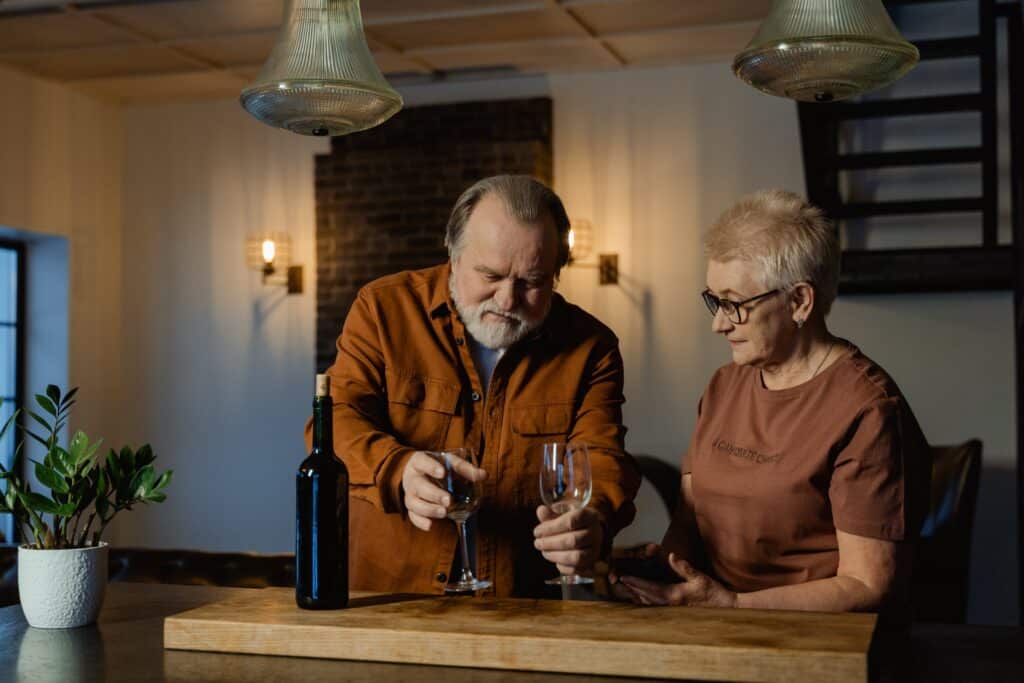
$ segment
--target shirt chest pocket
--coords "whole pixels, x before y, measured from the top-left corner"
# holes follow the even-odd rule
[[[436,450],[442,447],[453,417],[457,414],[461,386],[443,379],[422,376],[388,369],[386,373],[388,404],[388,416],[395,434],[404,445],[421,450]]]
[[[520,456],[517,465],[517,502],[521,505],[534,506],[540,503],[539,486],[539,479],[542,457],[540,445],[550,442],[566,442],[572,427],[574,414],[574,405],[570,402],[525,406],[513,410],[511,424],[516,443],[516,453]]]

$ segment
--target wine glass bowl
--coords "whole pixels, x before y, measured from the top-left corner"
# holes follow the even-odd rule
[[[455,522],[458,533],[458,549],[461,556],[462,566],[458,577],[452,576],[445,586],[445,592],[469,592],[491,587],[491,581],[477,579],[473,572],[469,556],[465,525],[470,516],[479,508],[482,495],[482,487],[480,483],[464,475],[466,465],[478,466],[475,455],[471,448],[453,448],[443,451],[427,453],[444,467],[444,473],[441,478],[435,480],[438,486],[449,494],[451,499],[447,512],[447,518]]]
[[[588,451],[585,444],[578,442],[566,443],[552,442],[542,444],[537,447],[541,457],[539,480],[540,494],[542,502],[559,516],[586,507],[590,500],[592,492],[592,479]],[[582,584],[593,583],[593,579],[576,575],[565,575],[545,582],[549,584]]]

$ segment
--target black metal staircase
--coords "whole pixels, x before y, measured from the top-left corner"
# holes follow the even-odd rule
[[[976,245],[968,246],[873,250],[848,247],[843,254],[842,292],[944,291],[1011,288],[1013,284],[1013,250],[1009,244],[999,242],[998,226],[999,218],[997,74],[996,35],[1000,18],[1020,22],[1020,2],[998,3],[994,0],[977,0],[979,34],[921,41],[917,45],[923,61],[977,57],[979,90],[965,93],[820,104],[799,104],[799,113],[808,196],[842,226],[846,221],[900,215],[973,214],[980,217],[980,233]],[[839,133],[842,125],[875,119],[957,113],[977,112],[981,145],[858,153],[843,152]],[[928,197],[898,201],[856,201],[842,196],[841,173],[898,167],[916,168],[938,165],[971,165],[981,173],[981,195],[964,197]],[[886,5],[938,4],[947,0],[900,0]]]

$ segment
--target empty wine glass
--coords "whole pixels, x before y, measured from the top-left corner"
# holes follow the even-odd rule
[[[539,478],[541,499],[543,503],[559,515],[586,507],[590,499],[592,490],[592,480],[588,452],[585,444],[577,442],[565,444],[565,443],[544,443],[539,448],[542,459]],[[570,574],[546,581],[547,584],[589,584],[594,582],[591,578]]]
[[[458,545],[461,556],[461,571],[458,577],[452,576],[445,587],[445,592],[464,592],[480,590],[492,586],[490,581],[477,579],[474,574],[470,562],[465,525],[470,516],[478,509],[482,493],[480,483],[469,479],[460,472],[460,464],[478,465],[474,452],[469,448],[454,448],[439,452],[432,452],[428,454],[444,466],[445,472],[442,478],[435,481],[439,486],[450,494],[452,500],[446,516],[456,524],[458,531]]]

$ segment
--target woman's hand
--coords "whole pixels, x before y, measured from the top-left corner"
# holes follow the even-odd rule
[[[678,583],[662,583],[629,576],[615,576],[616,582],[628,590],[630,599],[639,604],[648,605],[676,605],[731,608],[737,606],[737,594],[729,590],[707,575],[695,569],[688,562],[677,557],[673,552],[668,555],[668,564],[682,580]]]

